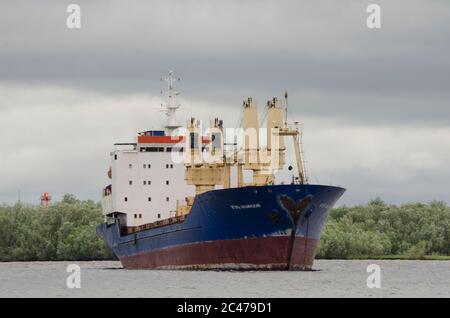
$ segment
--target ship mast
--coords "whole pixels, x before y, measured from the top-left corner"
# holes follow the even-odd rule
[[[167,90],[160,92],[166,96],[166,104],[161,104],[162,109],[167,117],[165,126],[166,134],[170,135],[173,131],[181,126],[176,119],[176,111],[180,108],[180,104],[176,103],[176,96],[180,94],[180,92],[174,90],[174,83],[181,80],[178,78],[174,79],[173,75],[173,71],[169,71],[167,77],[161,78],[161,81],[165,81],[167,84]]]

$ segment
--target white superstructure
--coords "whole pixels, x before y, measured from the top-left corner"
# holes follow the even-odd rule
[[[173,90],[173,72],[169,72],[168,77],[163,79],[168,83],[167,91],[163,92],[167,98],[167,103],[163,106],[167,116],[167,122],[163,130],[153,130],[140,133],[134,143],[114,145],[117,149],[111,152],[111,165],[108,175],[111,180],[111,184],[104,188],[102,199],[103,213],[105,217],[118,213],[126,214],[126,226],[136,226],[170,218],[175,215],[177,204],[184,204],[185,198],[194,196],[195,186],[187,185],[184,179],[185,169],[183,162],[177,163],[172,160],[172,151],[184,153],[183,137],[169,135],[177,128],[181,126],[176,123],[175,113],[179,106],[175,100],[175,96],[179,94]]]

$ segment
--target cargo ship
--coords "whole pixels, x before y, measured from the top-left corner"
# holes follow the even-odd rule
[[[167,83],[166,104],[161,105],[167,120],[163,129],[142,131],[132,143],[116,143],[111,154],[111,165],[107,174],[111,181],[103,190],[102,197],[103,223],[97,226],[97,234],[104,239],[125,268],[130,269],[303,270],[311,269],[326,219],[335,203],[343,194],[345,189],[335,186],[310,184],[306,175],[301,142],[302,132],[298,123],[288,124],[287,119],[288,97],[286,92],[283,101],[276,98],[268,101],[265,109],[266,127],[261,127],[256,104],[251,97],[243,101],[240,127],[225,128],[223,121],[215,118],[204,132],[201,120],[190,118],[185,126],[178,124],[176,113],[180,106],[175,100],[179,92],[174,90],[174,84],[177,80],[171,71],[164,79]],[[291,142],[296,162],[285,169],[288,138]],[[277,177],[281,171],[288,171],[289,180],[280,181]]]

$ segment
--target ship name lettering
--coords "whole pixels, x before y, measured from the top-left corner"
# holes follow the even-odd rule
[[[328,209],[329,207],[329,205],[325,203],[321,203],[319,207],[324,209]]]
[[[259,208],[262,206],[258,203],[254,203],[254,204],[235,205],[230,205],[230,208],[234,210],[246,209],[250,209]]]

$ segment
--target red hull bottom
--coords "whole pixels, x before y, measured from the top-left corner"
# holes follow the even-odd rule
[[[279,237],[250,238],[235,240],[222,240],[180,245],[173,247],[127,256],[120,259],[124,267],[130,269],[194,269],[201,270],[205,269],[240,270],[306,270],[311,269],[319,241],[310,238],[306,241],[304,237],[296,238],[292,245],[292,239],[287,236],[277,236]]]

